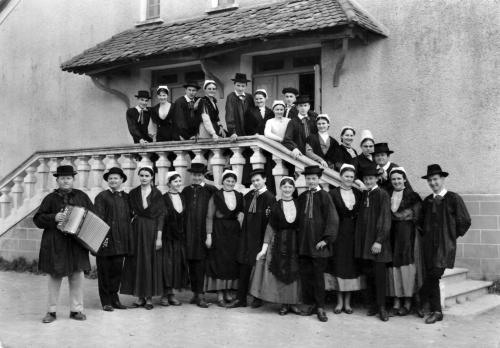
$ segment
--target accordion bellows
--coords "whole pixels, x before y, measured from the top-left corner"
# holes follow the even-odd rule
[[[82,207],[68,205],[65,207],[64,212],[67,216],[66,220],[58,224],[58,229],[65,233],[75,236],[81,244],[94,254],[98,251],[110,228],[108,224],[91,211]]]

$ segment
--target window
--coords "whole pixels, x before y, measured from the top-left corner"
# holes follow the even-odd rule
[[[150,19],[158,18],[160,15],[160,0],[147,0],[146,17],[147,20]]]
[[[238,8],[238,4],[237,4],[236,0],[209,0],[209,9],[206,10],[207,13],[215,13],[228,10],[233,10]]]
[[[235,0],[211,0],[212,2],[212,6],[213,8],[222,7],[234,6],[235,4]]]

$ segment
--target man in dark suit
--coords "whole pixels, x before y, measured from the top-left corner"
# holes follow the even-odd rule
[[[137,95],[135,95],[138,101],[138,105],[134,107],[127,110],[126,115],[127,123],[129,131],[133,139],[134,143],[139,143],[143,144],[154,141],[153,140],[148,131],[148,127],[150,126],[151,114],[147,107],[150,99],[151,99],[149,92],[145,90],[140,90]]]
[[[309,135],[317,133],[316,119],[317,115],[315,112],[310,112],[310,98],[306,94],[298,97],[296,102],[298,113],[297,115],[293,115],[287,127],[283,141],[283,145],[290,150],[295,158],[297,158],[305,154],[306,140]]]
[[[236,73],[234,78],[232,80],[234,83],[235,91],[230,93],[227,97],[225,111],[225,115],[228,133],[231,137],[250,135],[245,132],[244,116],[247,110],[254,105],[252,95],[245,92],[247,85],[250,80],[247,79],[246,74]]]
[[[285,112],[283,116],[283,117],[287,118],[291,118],[292,115],[297,115],[298,111],[295,105],[296,100],[298,95],[299,95],[299,91],[296,88],[292,87],[287,87],[282,90],[282,92],[286,106],[285,107]]]
[[[392,169],[399,166],[399,165],[390,161],[390,156],[393,152],[389,148],[387,143],[378,143],[374,145],[374,150],[372,154],[377,165],[377,169],[379,173],[378,185],[382,188],[389,192],[392,186],[389,176]]]
[[[174,131],[174,139],[179,140],[187,140],[196,136],[199,129],[199,125],[201,120],[197,119],[195,111],[195,106],[197,99],[196,94],[201,87],[195,82],[188,82],[183,86],[185,89],[185,95],[176,99],[172,107],[171,116],[171,120]]]

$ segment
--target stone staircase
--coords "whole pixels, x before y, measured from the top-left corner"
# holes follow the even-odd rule
[[[493,285],[493,281],[484,281],[468,279],[468,269],[462,268],[453,268],[445,271],[440,283],[443,297],[444,294],[444,311],[445,315],[465,317],[471,317],[486,312],[500,306],[500,296],[498,295],[489,293],[489,288]]]

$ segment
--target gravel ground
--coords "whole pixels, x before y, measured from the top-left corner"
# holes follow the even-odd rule
[[[63,281],[57,320],[50,324],[42,324],[41,319],[46,311],[47,286],[46,277],[23,273],[0,272],[0,348],[11,347],[211,347],[350,347],[475,347],[500,347],[500,308],[473,318],[445,317],[445,321],[432,325],[425,325],[421,319],[414,316],[391,318],[386,324],[372,317],[366,317],[364,310],[358,309],[351,315],[335,315],[328,309],[329,322],[321,323],[314,317],[302,317],[294,315],[277,316],[277,305],[267,305],[259,309],[241,308],[229,310],[213,306],[206,310],[188,304],[191,292],[183,292],[177,297],[185,303],[179,307],[156,307],[151,311],[137,309],[109,312],[102,311],[97,294],[97,281],[85,279],[85,311],[88,321],[80,322],[69,319],[68,292],[67,280]],[[121,300],[125,304],[131,304],[134,298],[124,295]]]

